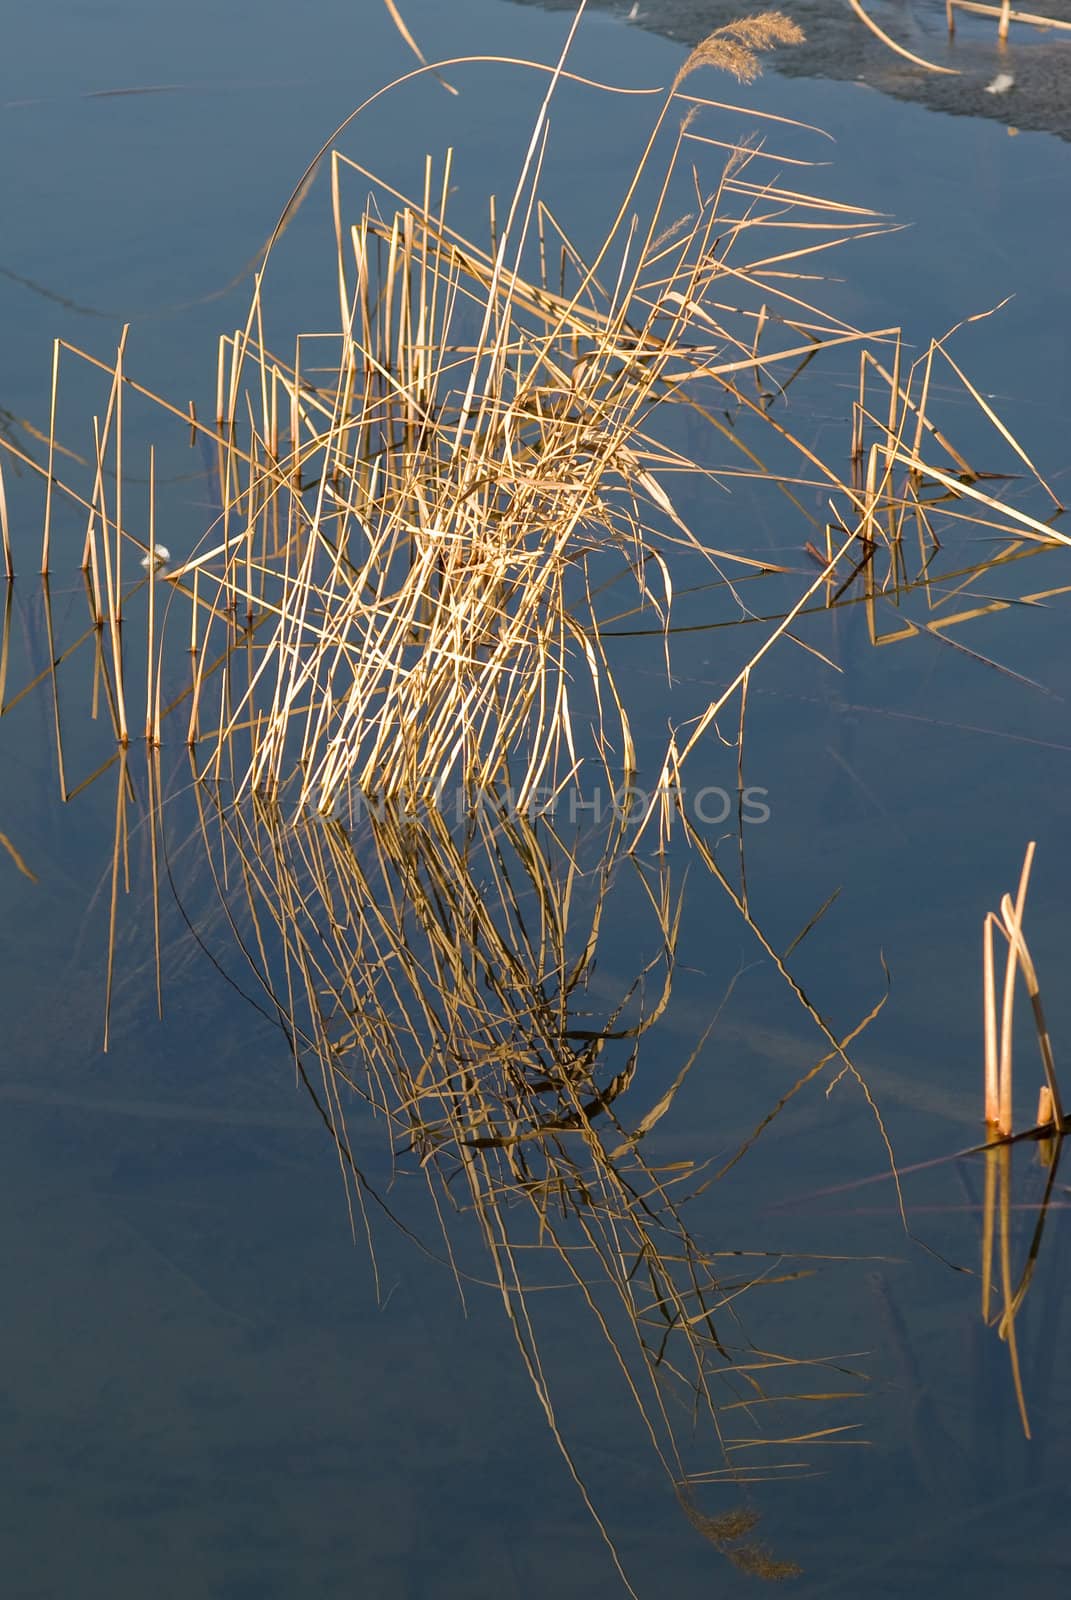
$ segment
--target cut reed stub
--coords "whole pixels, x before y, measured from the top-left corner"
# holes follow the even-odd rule
[[[1042,1085],[1039,1090],[1036,1120],[1036,1126],[1040,1136],[1037,1142],[1037,1154],[1039,1163],[1043,1168],[1052,1169],[1059,1140],[1051,1135],[1059,1135],[1060,1127],[1048,1085]]]

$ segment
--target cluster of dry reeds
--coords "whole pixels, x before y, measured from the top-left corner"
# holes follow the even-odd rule
[[[718,145],[694,124],[702,102],[685,89],[690,72],[746,45],[741,28],[696,50],[662,104],[643,157],[597,249],[581,254],[538,191],[546,128],[542,115],[509,206],[484,247],[456,234],[446,217],[450,162],[410,200],[334,149],[330,153],[340,324],[336,334],[302,336],[289,363],[266,343],[262,271],[244,328],[220,339],[215,426],[150,395],[128,375],[125,335],[112,366],[74,351],[111,378],[90,448],[91,482],[81,489],[58,476],[71,451],[56,435],[62,347],[56,343],[47,461],[8,443],[8,451],[46,477],[42,571],[55,565],[55,513],[61,498],[85,511],[82,559],[116,733],[123,744],[136,732],[121,630],[131,588],[148,583],[144,731],[155,742],[175,701],[162,700],[160,622],[165,595],[170,629],[187,629],[194,669],[184,729],[206,772],[236,771],[241,789],[279,794],[299,771],[298,806],[344,815],[354,794],[423,797],[456,783],[472,791],[508,781],[521,806],[593,757],[620,783],[636,766],[632,719],[612,676],[602,633],[604,595],[627,579],[654,626],[668,629],[676,564],[695,557],[723,584],[772,565],[689,526],[676,509],[675,480],[714,503],[724,480],[674,445],[673,417],[683,412],[743,456],[740,475],[766,472],[744,422],[797,464],[774,475],[792,502],[802,486],[828,489],[829,517],[815,528],[823,567],[693,725],[670,735],[661,777],[663,803],[687,758],[802,610],[834,599],[858,571],[875,593],[901,581],[903,532],[912,528],[928,554],[939,546],[932,515],[984,523],[1016,540],[1053,544],[1065,536],[989,494],[928,413],[933,364],[944,362],[1023,460],[1028,460],[937,341],[907,369],[895,329],[868,336],[799,298],[810,256],[884,227],[877,213],[813,198],[771,178],[771,152],[734,145],[711,188],[696,177],[691,214],[676,214],[678,169]],[[147,397],[212,445],[222,510],[194,553],[165,569],[147,555],[156,548],[154,467],[150,460],[148,505],[131,506],[124,413]],[[864,342],[849,458],[841,468],[786,427],[761,386],[784,368],[783,383],[824,349]],[[355,174],[373,190],[356,222],[347,221],[346,179]],[[644,222],[629,211],[640,183],[657,174],[657,198]],[[889,398],[872,412],[866,371],[886,385]],[[678,104],[688,111],[675,133],[669,117]],[[718,415],[728,404],[738,415],[731,428]],[[763,18],[758,44],[777,30]]]

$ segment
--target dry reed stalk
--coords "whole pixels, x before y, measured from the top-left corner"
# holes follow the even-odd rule
[[[114,636],[121,637],[123,599],[122,574],[123,530],[123,473],[122,469],[124,436],[123,421],[123,358],[129,327],[124,325],[117,350],[113,391],[115,398],[115,577],[114,600]],[[122,673],[117,654],[116,676],[118,690],[122,689]],[[121,737],[125,740],[125,715]],[[150,544],[150,557],[154,549]]]
[[[0,626],[0,716],[7,710],[7,702],[6,698],[13,605],[13,586],[9,581],[5,588],[3,608],[3,620]]]
[[[113,566],[113,549],[110,539],[110,526],[104,488],[104,454],[99,419],[94,417],[94,439],[97,468],[97,503],[101,524],[101,546],[103,554],[104,579],[105,620],[110,645],[117,714],[117,736],[121,745],[129,743],[125,709],[123,657],[118,583],[119,577]]]
[[[7,502],[2,460],[0,463],[0,544],[2,544],[6,579],[10,582],[15,576],[11,544]]]
[[[157,645],[156,632],[156,581],[157,565],[156,516],[156,481],[155,448],[150,445],[149,462],[148,566],[147,570],[148,592],[148,604],[146,636],[145,738],[148,744],[159,743],[159,686],[155,671],[154,653]]]
[[[1004,896],[1001,908],[1010,948],[1014,947],[1031,1003],[1046,1082],[1045,1092],[1052,1115],[1058,1128],[1064,1126],[1064,1115],[1056,1077],[1053,1049],[1042,1003],[1035,967],[1022,931],[1022,907],[1019,902],[1013,907],[1009,896]],[[1033,852],[1032,844],[1027,855]],[[1024,864],[1024,874],[1029,870]],[[1024,898],[1021,890],[1020,901]]]
[[[1000,1119],[1000,1081],[997,1043],[998,1033],[995,993],[993,943],[993,928],[996,918],[991,913],[986,915],[983,925],[983,985],[985,1120],[988,1127],[996,1129]]]
[[[46,474],[46,495],[40,572],[46,578],[49,571],[53,485],[56,442],[56,416],[60,353],[60,340],[55,340],[53,344],[52,375],[51,379],[47,465]]]
[[[967,461],[956,450],[941,430],[926,414],[926,406],[930,367],[933,355],[940,353],[948,359],[943,347],[934,342],[922,363],[917,362],[912,365],[906,385],[901,382],[899,368],[902,340],[898,333],[896,349],[896,374],[890,374],[870,349],[860,351],[860,369],[857,431],[853,433],[852,456],[860,459],[863,452],[862,422],[869,417],[865,401],[865,373],[867,368],[872,368],[889,387],[889,420],[885,428],[886,440],[902,439],[908,413],[916,418],[916,432],[912,452],[921,458],[921,438],[924,430],[948,454],[960,473],[972,479],[978,477]],[[924,370],[924,381],[918,401],[912,395],[913,379],[921,364]],[[897,401],[902,402],[903,410],[898,419],[896,409]]]
[[[397,5],[395,0],[383,0],[395,26],[408,47],[424,67],[429,67],[426,59],[409,29]],[[459,92],[435,68],[430,68],[441,85],[450,94],[455,95]],[[583,13],[587,0],[579,0],[579,14]]]
[[[984,397],[944,347],[943,342],[937,347],[943,360],[992,426],[1024,464],[1032,476],[1052,502],[1056,513],[1062,513],[1066,508],[1036,467],[1031,459]],[[961,468],[972,478],[978,477],[964,462]],[[946,449],[955,456],[946,442],[942,439]]]
[[[1010,1136],[1012,1129],[1012,1048],[1015,981],[1020,959],[1020,945],[1012,930],[1020,927],[1035,847],[1031,841],[1025,855],[1015,904],[1010,923],[1002,902],[1004,929],[1009,938],[1001,1011],[998,1133],[1004,1137]]]

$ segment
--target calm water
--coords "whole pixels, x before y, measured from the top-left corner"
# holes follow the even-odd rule
[[[21,701],[0,725],[0,827],[38,879],[31,883],[0,850],[3,1354],[0,1535],[6,1592],[23,1597],[518,1597],[623,1593],[525,1375],[496,1290],[473,1286],[462,1306],[418,1173],[398,1174],[375,1124],[350,1130],[365,1174],[427,1251],[381,1214],[374,1222],[379,1290],[362,1236],[353,1244],[338,1164],[279,1035],[194,945],[166,889],[167,1018],[153,1014],[151,924],[133,917],[119,944],[112,1049],[100,1052],[114,796],[98,784],[65,808],[57,799],[51,705],[44,690]],[[948,1163],[903,1179],[914,1237],[906,1237],[884,1172],[888,1155],[863,1093],[825,1071],[689,1211],[691,1230],[711,1251],[787,1253],[792,1279],[740,1297],[735,1345],[817,1363],[785,1389],[858,1398],[783,1404],[777,1434],[846,1428],[785,1449],[804,1466],[745,1491],[772,1554],[801,1566],[800,1596],[1066,1594],[1071,1553],[1063,1495],[1070,1462],[1062,1289],[1069,1249],[1060,1182],[1018,1332],[1033,1439],[1022,1436],[1005,1344],[979,1320],[980,1166]],[[756,677],[748,710],[747,780],[767,791],[770,821],[746,830],[748,888],[755,917],[782,951],[837,888],[840,898],[793,958],[793,972],[840,1034],[890,997],[855,1049],[902,1167],[967,1147],[980,1136],[980,921],[1014,885],[1026,840],[1039,841],[1028,922],[1060,1063],[1071,1012],[1059,971],[1071,891],[1067,596],[873,648],[858,605],[801,623],[800,637],[845,669],[787,649]],[[286,8],[57,3],[8,20],[0,83],[3,136],[0,408],[40,426],[47,421],[50,342],[58,334],[105,357],[129,320],[131,371],[179,400],[212,387],[217,333],[244,319],[247,286],[215,295],[256,252],[310,156],[359,99],[411,64],[379,1]],[[706,92],[829,131],[778,133],[779,148],[825,163],[806,182],[910,226],[838,253],[822,302],[861,327],[901,326],[915,346],[1012,296],[1000,314],[965,329],[954,350],[1058,492],[1070,495],[1066,284],[1071,147],[1045,135],[939,115],[857,86],[769,76],[745,91],[711,78]],[[673,1002],[645,1047],[640,1108],[658,1099],[740,974],[688,1081],[651,1141],[653,1159],[722,1162],[823,1051],[822,1040],[729,903],[682,854],[670,866],[685,890]],[[571,1450],[638,1594],[739,1594],[762,1586],[711,1549],[682,1515],[586,1310],[565,1293],[542,1296],[540,1350]],[[455,222],[479,224],[490,188],[506,194],[542,91],[521,69],[458,67],[456,99],[425,81],[372,113],[345,145],[353,157],[416,187],[425,151],[457,145]],[[642,131],[619,104],[569,90],[555,113],[544,188],[582,236],[590,197],[620,184]],[[564,34],[563,16],[479,0],[402,7],[430,58],[486,52],[550,60]],[[328,200],[319,188],[289,233],[272,288],[276,344],[333,316]],[[674,717],[697,713],[746,659],[754,629],[716,629],[721,602],[702,590],[676,608]],[[739,486],[709,507],[714,543],[740,545],[804,573],[810,527],[786,503]],[[7,473],[20,575],[11,595],[9,692],[47,665],[48,645],[32,559],[38,502]],[[577,42],[576,69],[631,85],[668,83],[682,58],[678,47],[594,15]],[[855,360],[834,354],[789,397],[793,426],[821,449],[846,436]],[[621,994],[657,947],[628,882],[600,950],[595,996]],[[631,636],[624,618],[613,650],[653,747],[669,715],[660,640]],[[160,534],[181,554],[211,519],[204,479],[176,455]],[[992,573],[972,591],[988,602],[1056,591],[1071,580],[1059,551]],[[203,880],[181,860],[175,876],[220,968],[244,975]],[[105,730],[88,724],[89,685],[68,709],[64,751],[73,783],[111,753]],[[1029,1149],[1016,1154],[1012,1247],[1024,1265],[1044,1174]],[[946,421],[972,460],[1007,469],[1008,449],[949,389]],[[61,630],[78,617],[77,544],[52,585]],[[458,1216],[450,1234],[463,1269],[487,1278],[472,1219]],[[696,782],[735,784],[734,752],[700,756]],[[1036,1091],[1032,1064],[1018,1087],[1025,1122]],[[748,131],[748,110],[726,113],[725,137]],[[978,561],[985,531],[969,531],[963,549]],[[928,619],[918,592],[899,618]],[[718,1488],[707,1512],[740,1503]]]

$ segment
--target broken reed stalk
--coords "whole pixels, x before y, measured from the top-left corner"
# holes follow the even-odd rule
[[[1008,1137],[1012,1130],[1012,1056],[1015,983],[1019,962],[1019,948],[1009,929],[1005,908],[1007,896],[1001,902],[1003,929],[1009,945],[1005,969],[1001,1014],[1000,1045],[1000,1086],[998,1120],[998,1132]],[[1025,856],[1013,916],[1017,925],[1021,922],[1035,847],[1031,841]]]
[[[2,459],[0,462],[0,543],[2,543],[6,579],[10,582],[15,576],[11,543],[5,482]]]
[[[150,745],[159,743],[158,713],[159,707],[158,687],[154,677],[156,633],[156,490],[155,448],[150,446],[149,460],[148,569],[148,608],[146,632],[147,647],[146,660],[146,694],[145,739]]]
[[[6,711],[6,695],[13,607],[13,584],[9,581],[5,586],[3,609],[3,619],[0,625],[0,717]]]
[[[1053,1124],[1059,1132],[1064,1126],[1064,1114],[1056,1075],[1054,1054],[1041,996],[1036,969],[1022,930],[1025,902],[1036,846],[1032,841],[1028,844],[1014,904],[1008,894],[1002,897],[999,915],[987,913],[983,926],[984,1113],[987,1125],[997,1139],[1008,1140],[1013,1133],[1013,1030],[1016,977],[1021,971],[1031,1005],[1046,1082],[1039,1100],[1037,1127]],[[994,976],[993,929],[1000,930],[1008,945],[1000,1010],[998,1019]]]
[[[1064,1121],[1062,1103],[1057,1082],[1051,1039],[1045,1016],[1035,967],[1022,931],[1022,913],[1018,902],[1013,909],[1010,897],[1005,896],[1002,902],[1002,911],[1010,942],[1015,948],[1031,1003],[1046,1082],[1043,1091],[1057,1129],[1062,1128]]]
[[[997,1129],[1000,1119],[1000,1082],[998,1049],[997,1045],[998,1031],[995,995],[993,942],[993,927],[996,919],[992,913],[987,913],[983,925],[983,1000],[985,1089],[984,1100],[985,1120],[988,1127]]]

